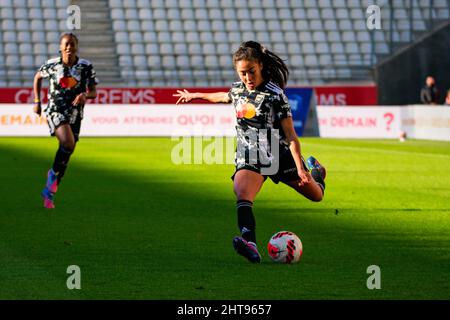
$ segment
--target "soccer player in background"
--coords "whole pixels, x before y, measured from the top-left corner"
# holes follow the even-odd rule
[[[256,41],[243,42],[233,56],[234,67],[241,81],[233,84],[229,92],[204,93],[198,92],[192,93],[186,90],[178,90],[174,97],[179,97],[177,103],[186,103],[194,99],[202,99],[215,103],[233,103],[236,112],[237,122],[237,149],[235,161],[235,172],[232,176],[236,198],[238,225],[241,235],[233,238],[233,245],[235,250],[251,262],[259,263],[261,258],[256,246],[255,220],[252,208],[256,196],[268,176],[275,184],[281,182],[294,189],[308,199],[316,202],[321,201],[324,195],[326,169],[313,157],[309,157],[306,165],[301,153],[301,147],[293,125],[291,109],[289,102],[283,90],[286,86],[289,73],[288,69],[283,60]],[[269,173],[271,167],[278,163],[278,171]],[[278,148],[272,148],[274,144],[275,139]],[[260,155],[255,159],[255,153]]]
[[[50,131],[51,136],[56,136],[59,142],[59,146],[52,166],[48,172],[46,185],[41,194],[44,200],[44,208],[54,208],[54,196],[67,168],[68,163],[78,141],[84,106],[87,99],[94,99],[96,95],[96,86],[98,82],[92,64],[87,60],[77,57],[78,39],[73,33],[65,33],[60,38],[60,56],[49,60],[40,67],[34,78],[34,94],[35,98],[33,111],[41,116],[41,102],[40,95],[42,79],[49,79],[48,104],[44,110]]]

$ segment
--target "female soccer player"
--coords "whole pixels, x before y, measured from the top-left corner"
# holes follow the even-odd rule
[[[79,138],[81,122],[83,115],[83,109],[87,99],[94,99],[96,95],[96,74],[91,63],[87,60],[79,58],[76,54],[78,47],[78,39],[73,33],[64,33],[60,39],[60,57],[51,59],[41,66],[34,78],[34,112],[41,116],[41,104],[40,95],[42,79],[49,77],[48,104],[44,111],[47,119],[51,135],[57,137],[59,145],[52,167],[48,172],[46,185],[41,194],[44,200],[44,208],[54,208],[54,196],[65,172],[71,155]]]
[[[257,42],[249,41],[242,43],[233,56],[234,67],[241,81],[234,83],[229,92],[203,93],[199,92],[193,93],[183,90],[178,90],[174,97],[179,97],[177,104],[186,103],[194,99],[203,99],[215,103],[233,103],[237,118],[237,149],[235,161],[234,190],[237,200],[237,209],[238,225],[241,235],[233,239],[233,245],[238,254],[242,255],[251,262],[260,262],[260,255],[256,247],[255,219],[252,211],[253,201],[268,176],[276,183],[282,182],[312,201],[321,201],[324,194],[325,185],[324,180],[326,173],[325,169],[313,156],[308,159],[308,171],[301,154],[300,144],[293,125],[291,109],[287,98],[283,91],[286,85],[289,72],[283,60]]]

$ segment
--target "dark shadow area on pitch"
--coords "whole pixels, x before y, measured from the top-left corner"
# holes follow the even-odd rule
[[[40,293],[43,288],[35,289],[35,297],[100,299],[117,298],[140,298],[157,297],[161,299],[180,298],[179,290],[193,298],[214,297],[214,292],[194,290],[202,286],[207,287],[222,280],[227,269],[253,273],[255,265],[246,265],[240,257],[236,257],[231,247],[231,237],[237,233],[235,217],[234,199],[217,199],[213,190],[199,187],[199,181],[163,181],[159,173],[154,179],[144,180],[128,173],[106,169],[88,168],[74,157],[56,199],[57,208],[53,210],[44,210],[39,194],[45,182],[46,172],[51,164],[53,154],[42,156],[0,146],[1,194],[11,196],[3,198],[5,212],[0,215],[4,223],[0,228],[7,247],[15,252],[9,261],[19,260],[18,270],[15,265],[6,266],[4,274],[8,275],[28,266],[23,263],[36,265],[37,276],[47,277],[55,281],[49,284],[50,289],[59,284],[60,290],[50,294]],[[379,239],[371,239],[370,235],[359,233],[347,233],[349,226],[341,225],[342,230],[336,230],[336,221],[321,222],[306,220],[305,224],[309,229],[309,237],[330,236],[330,246],[325,248],[309,243],[308,251],[321,253],[327,262],[334,250],[341,250],[343,259],[355,257],[355,246],[350,244],[365,242],[363,253],[371,253],[371,248],[380,246]],[[78,261],[86,271],[85,290],[72,294],[65,288],[66,274],[62,268]],[[279,210],[272,212],[261,205],[258,212],[275,221],[281,216],[295,225],[298,216],[290,210]],[[411,256],[407,238],[391,242],[387,238],[385,244],[398,249],[397,256]],[[264,263],[261,267],[265,279],[287,270]],[[334,209],[308,209],[310,213],[335,215]],[[439,251],[426,255],[427,261],[440,260]],[[19,273],[7,282],[11,285],[19,280],[26,282]],[[357,209],[339,209],[342,214]],[[44,285],[37,279],[31,279],[35,284]],[[332,245],[337,239],[341,246]],[[345,244],[349,244],[349,250],[345,251]]]

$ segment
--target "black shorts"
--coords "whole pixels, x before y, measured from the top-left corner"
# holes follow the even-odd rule
[[[47,122],[51,136],[54,136],[56,129],[60,126],[64,124],[69,124],[72,130],[76,143],[79,139],[79,136],[81,127],[81,123],[83,116],[83,108],[73,108],[62,110],[56,110],[53,108],[47,108],[45,111]]]
[[[262,166],[259,164],[250,164],[246,163],[241,165],[236,166],[235,171],[231,178],[233,181],[237,172],[244,169],[252,171],[262,175],[265,181],[269,177],[273,182],[277,184],[281,181],[281,182],[288,183],[294,181],[298,181],[299,179],[298,171],[290,149],[288,149],[283,151],[280,157],[278,170],[276,174],[270,175],[264,175],[261,170]],[[307,170],[307,168],[304,160],[302,156],[301,160],[304,168]]]

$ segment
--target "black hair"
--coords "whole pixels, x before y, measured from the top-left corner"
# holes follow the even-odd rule
[[[235,67],[237,62],[242,60],[257,61],[262,63],[262,76],[264,80],[273,82],[283,89],[285,88],[288,80],[289,71],[283,60],[278,56],[264,47],[260,43],[253,41],[247,41],[242,43],[233,56],[233,64]]]
[[[59,43],[61,43],[61,42],[64,37],[68,37],[68,36],[72,37],[75,41],[78,46],[78,39],[76,35],[74,33],[70,32],[66,32],[62,34],[59,39]]]

